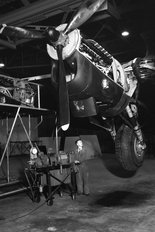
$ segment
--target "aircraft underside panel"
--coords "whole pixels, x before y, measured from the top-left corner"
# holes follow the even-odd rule
[[[88,117],[97,115],[98,113],[102,116],[107,117],[112,117],[117,115],[121,113],[125,109],[128,104],[130,100],[130,97],[125,94],[123,94],[118,104],[113,107],[109,108],[107,104],[97,104],[94,98],[92,97],[85,99],[80,100],[76,100],[70,101],[70,105],[71,111],[74,117]]]
[[[97,111],[96,103],[93,97],[89,97],[91,98],[76,101],[75,99],[75,101],[71,101],[70,104],[71,111],[73,116],[76,117],[88,117],[92,116],[97,115],[98,112]]]
[[[117,104],[113,107],[108,107],[105,105],[98,105],[98,109],[99,113],[100,114],[105,117],[112,117],[118,115],[123,111],[124,111],[129,102],[131,98],[127,95],[124,93],[121,97],[121,98]]]

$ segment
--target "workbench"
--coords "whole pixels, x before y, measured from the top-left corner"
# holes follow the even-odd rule
[[[75,177],[76,173],[74,169],[72,164],[54,164],[44,167],[29,167],[25,169],[24,173],[28,184],[29,194],[30,197],[33,202],[40,202],[40,197],[42,193],[45,197],[46,201],[48,205],[52,205],[53,204],[54,194],[59,193],[61,197],[64,187],[68,186],[69,193],[72,199],[75,199],[76,195],[76,184]]]

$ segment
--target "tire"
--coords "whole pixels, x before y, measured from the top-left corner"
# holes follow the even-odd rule
[[[137,148],[136,150],[138,141],[133,130],[124,124],[118,129],[116,137],[115,142],[114,144],[112,140],[111,146],[114,148],[112,153],[103,153],[102,160],[105,166],[109,172],[110,172],[114,175],[123,178],[129,178],[133,176],[134,176],[138,169],[142,164],[143,162],[145,150],[140,150],[140,148],[138,152]]]
[[[49,206],[52,206],[54,202],[53,203],[53,199],[49,199],[47,202],[48,207]]]
[[[122,167],[125,171],[134,172],[136,172],[138,168],[142,165],[144,158],[145,150],[141,147],[135,134],[133,130],[126,125],[123,124],[119,129],[116,136],[115,143],[115,154],[118,161]]]

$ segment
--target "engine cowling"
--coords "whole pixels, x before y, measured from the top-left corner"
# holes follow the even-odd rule
[[[129,101],[130,97],[125,94],[124,89],[120,82],[117,83],[113,74],[113,67],[112,69],[113,58],[103,47],[93,40],[87,40],[83,39],[80,33],[77,29],[68,34],[68,40],[66,41],[66,45],[63,50],[63,57],[65,65],[67,85],[72,108],[75,113],[75,116],[90,116],[87,111],[85,114],[84,108],[94,108],[93,113],[101,112],[102,115],[109,116],[114,116],[121,112],[125,108]],[[51,45],[47,45],[49,55],[53,58],[52,77],[52,81],[56,86],[57,80],[57,56],[55,48]],[[93,98],[94,107],[92,107],[92,100],[91,103],[91,107],[87,105],[91,102],[87,99]],[[83,104],[88,106],[86,107],[77,107],[78,101],[80,105]],[[66,26],[61,26],[57,29],[62,30]],[[76,109],[83,109],[79,111]]]

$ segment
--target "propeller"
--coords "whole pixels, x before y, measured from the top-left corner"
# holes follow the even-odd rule
[[[64,30],[60,32],[53,27],[49,27],[43,32],[36,31],[32,31],[25,29],[17,27],[8,26],[4,24],[0,27],[0,34],[2,34],[6,36],[11,37],[22,39],[40,39],[44,38],[48,39],[49,43],[53,45],[56,48],[58,57],[59,69],[58,85],[59,97],[59,117],[60,125],[63,130],[67,130],[70,124],[69,101],[69,99],[67,85],[66,81],[64,64],[62,54],[63,48],[65,45],[67,34],[81,26],[86,21],[99,9],[102,4],[106,2],[106,0],[85,0],[81,5]]]
[[[68,129],[70,124],[69,99],[67,86],[65,74],[64,61],[63,63],[62,52],[63,46],[61,45],[57,45],[57,50],[59,65],[59,90],[58,88],[59,94],[59,119],[62,130],[64,130],[64,131]]]
[[[22,39],[40,39],[45,37],[44,34],[38,31],[33,31],[26,29],[18,27],[10,26],[5,25],[7,24],[2,24],[0,27],[0,34],[4,34],[3,35],[11,38]]]
[[[104,2],[106,2],[106,0],[95,0],[97,1],[91,0],[87,0],[83,2],[79,8],[77,12],[70,21],[70,22],[67,26],[64,32],[64,34],[66,34],[82,25],[85,22],[97,11]]]

